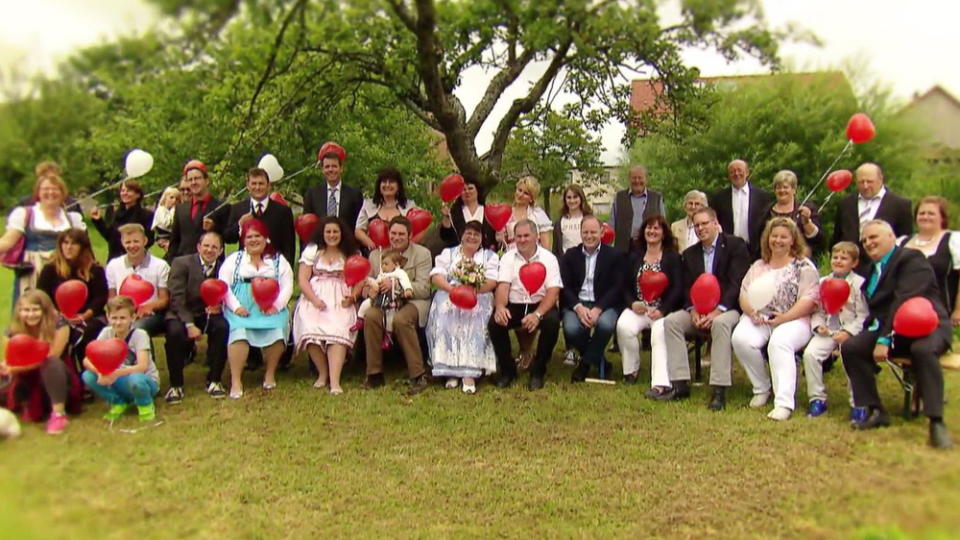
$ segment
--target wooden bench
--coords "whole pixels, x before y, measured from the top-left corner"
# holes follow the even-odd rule
[[[919,415],[921,397],[917,391],[910,357],[890,357],[886,362],[903,389],[904,393],[902,416],[906,419],[914,418]],[[952,353],[948,352],[940,356],[940,364],[943,369],[960,370],[960,353]]]

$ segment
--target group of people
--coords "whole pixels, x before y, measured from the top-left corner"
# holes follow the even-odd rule
[[[772,195],[750,181],[748,164],[738,159],[728,165],[729,186],[710,196],[694,189],[683,198],[684,217],[671,223],[666,219],[663,196],[648,188],[647,170],[639,165],[629,170],[630,186],[616,194],[608,224],[600,221],[579,185],[563,189],[561,215],[553,222],[537,204],[540,184],[532,176],[517,180],[510,221],[499,231],[484,216],[484,192],[475,180],[467,178],[461,196],[441,209],[438,246],[431,253],[405,216],[416,204],[406,196],[401,173],[389,168],[379,172],[371,199],[342,181],[343,163],[337,152],[320,156],[323,182],[304,193],[304,211],[320,218],[311,238],[297,248],[291,208],[270,198],[270,180],[263,169],[251,169],[246,177],[247,200],[225,204],[210,195],[206,166],[190,161],[183,171],[187,200],[175,204],[177,193],[165,194],[155,214],[141,208],[142,188],[127,181],[119,188],[122,207],[107,224],[98,213],[90,217],[111,248],[105,268],[96,262],[80,215],[64,210],[68,192],[58,172],[39,172],[33,202],[13,211],[0,242],[1,255],[25,237],[24,259],[35,267],[21,270],[11,333],[26,333],[52,343],[50,358],[30,370],[1,366],[19,382],[18,400],[32,392],[45,396],[52,409],[46,429],[53,434],[64,429],[75,378],[111,405],[107,417],[114,420],[135,404],[141,419],[153,419],[160,382],[149,337],[163,334],[169,380],[165,401],[174,404],[185,398],[183,370],[201,336],[208,336],[206,392],[213,398],[244,396],[243,371],[254,350],[265,363],[262,389],[273,392],[285,352],[305,351],[318,375],[314,387],[342,394],[341,373],[349,357],[361,358],[367,370],[362,388],[383,386],[384,354],[394,350],[405,361],[411,396],[424,390],[434,378],[471,395],[482,377],[491,377],[497,387],[510,387],[521,370],[529,370],[528,389],[542,389],[562,329],[569,357],[580,357],[571,381],[585,381],[593,371],[611,372],[606,350],[614,334],[621,352],[623,382],[635,385],[641,377],[641,342],[650,333],[650,399],[667,402],[691,396],[688,339],[701,338],[710,346],[710,410],[724,410],[735,354],[752,386],[751,408],[771,407],[769,418],[786,421],[796,408],[797,356],[801,357],[807,385],[807,416],[818,417],[828,409],[822,368],[838,351],[849,377],[852,426],[866,430],[890,423],[876,389],[876,364],[895,353],[910,355],[934,447],[953,445],[943,421],[943,379],[938,357],[950,347],[953,326],[960,324],[956,275],[960,266],[960,236],[947,230],[947,201],[927,196],[915,206],[885,187],[881,167],[867,162],[855,170],[857,192],[838,202],[832,241],[827,247],[816,206],[797,202],[797,175],[787,170],[775,174]],[[940,326],[927,337],[893,336],[892,314],[907,298],[927,297],[940,315]],[[101,375],[83,352],[94,339],[123,338],[131,351],[122,369]],[[77,316],[65,321],[50,300],[60,284],[75,278],[88,284],[88,300]],[[839,313],[826,313],[819,296],[819,282],[832,277],[848,281],[851,293]],[[715,276],[721,296],[712,311],[699,313],[690,290],[702,274]],[[200,295],[200,283],[213,276],[228,285],[223,303],[209,307]],[[369,278],[347,285],[346,260],[359,253],[369,258]],[[138,305],[118,293],[131,278],[152,284],[150,297]],[[666,279],[662,293],[646,299],[641,277],[660,272]],[[258,278],[270,279],[278,287],[269,306],[256,301]],[[751,305],[751,286],[764,281],[775,291],[766,305]],[[379,246],[368,231],[377,220],[385,222],[389,246]],[[811,258],[829,251],[831,271],[821,278]],[[473,306],[460,306],[463,285],[472,288]],[[532,266],[542,271],[537,287],[527,287]],[[167,253],[162,259],[147,251],[153,240]],[[614,230],[612,246],[601,242],[605,225]],[[230,366],[229,390],[222,385],[224,366]],[[510,330],[516,331],[519,352],[512,353]],[[239,249],[225,256],[225,244],[237,242]],[[291,306],[296,283],[301,295]]]

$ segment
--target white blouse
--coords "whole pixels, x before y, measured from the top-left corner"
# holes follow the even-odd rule
[[[538,228],[538,233],[548,233],[553,231],[553,224],[543,209],[539,207],[528,207],[527,218],[535,222]],[[512,212],[506,228],[508,247],[512,247],[514,240],[514,228],[518,221]]]
[[[259,268],[254,266],[250,261],[249,255],[244,251],[239,251],[228,256],[222,265],[219,274],[219,279],[228,284],[228,291],[225,301],[226,305],[230,310],[234,311],[242,305],[233,293],[232,289],[234,274],[239,263],[239,278],[250,279],[257,277],[278,279],[280,288],[278,297],[272,306],[279,311],[283,310],[287,305],[292,295],[293,289],[293,272],[291,266],[282,255],[264,256],[262,264]],[[279,257],[279,277],[274,272],[274,257]]]
[[[82,230],[86,230],[86,224],[84,223],[82,215],[76,212],[67,212],[61,208],[59,210],[58,219],[56,223],[49,221],[44,214],[38,202],[32,205],[31,229],[38,232],[61,232],[65,230],[73,228]],[[13,230],[25,233],[27,225],[26,220],[27,215],[26,208],[21,206],[14,209],[9,216],[7,223],[7,228]]]
[[[362,206],[357,218],[356,229],[366,230],[370,221],[377,215],[381,207],[375,204],[371,198],[366,198],[363,202]],[[401,216],[406,216],[409,211],[417,206],[412,199],[407,199],[405,206],[396,206]]]

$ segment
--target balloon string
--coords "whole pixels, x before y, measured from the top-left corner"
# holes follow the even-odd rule
[[[799,206],[803,206],[824,181],[833,168],[841,158],[848,150],[852,146],[853,142],[851,139],[848,139],[846,144],[823,174],[815,185],[808,193],[800,204]]]
[[[831,191],[831,192],[827,197],[822,204],[820,208],[820,212],[821,211],[833,197],[836,193],[836,192]]]
[[[231,199],[234,199],[238,196],[247,191],[247,187],[245,185],[235,193],[227,198],[222,203],[212,210],[204,215],[204,218],[207,218],[222,208],[230,203]],[[279,183],[284,180],[288,180],[297,176],[309,169],[317,166],[317,163],[312,163],[289,175],[286,175],[275,182],[270,182],[271,186]]]
[[[76,202],[77,203],[84,200],[92,199],[105,192],[115,188],[120,185],[124,182],[130,178],[125,176],[124,178],[114,183],[83,197],[79,198]]]

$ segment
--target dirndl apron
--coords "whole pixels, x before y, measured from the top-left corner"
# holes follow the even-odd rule
[[[251,347],[266,347],[278,341],[286,342],[289,331],[289,311],[286,307],[277,313],[272,315],[265,314],[256,303],[252,293],[252,278],[241,278],[239,272],[243,251],[236,252],[237,260],[234,271],[231,291],[243,307],[248,310],[249,315],[245,317],[238,316],[232,310],[226,309],[224,314],[230,329],[228,343],[239,341],[247,341]],[[279,279],[279,257],[273,257],[274,279]]]

